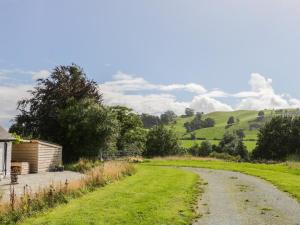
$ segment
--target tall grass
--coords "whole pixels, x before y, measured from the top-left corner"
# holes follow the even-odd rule
[[[0,224],[6,225],[7,224],[14,224],[23,219],[31,216],[37,213],[56,206],[60,204],[68,203],[70,199],[82,196],[84,194],[92,191],[109,183],[119,180],[125,176],[132,175],[135,171],[134,165],[126,162],[116,161],[112,161],[110,162],[102,163],[86,172],[82,179],[78,180],[66,180],[64,183],[54,184],[35,193],[32,193],[30,187],[26,185],[21,196],[16,196],[14,189],[14,186],[11,186],[10,198],[10,202],[3,202],[0,206]]]

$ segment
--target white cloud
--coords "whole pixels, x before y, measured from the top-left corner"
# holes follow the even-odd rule
[[[29,93],[27,91],[33,88],[31,85],[17,85],[15,86],[0,86],[0,121],[1,125],[2,123],[7,125],[10,120],[16,115],[16,111],[17,103],[21,98],[29,97]]]
[[[50,71],[46,70],[41,70],[37,72],[32,72],[32,79],[34,80],[47,78],[50,74]]]
[[[300,106],[300,102],[296,99],[292,99],[287,96],[276,94],[272,86],[272,79],[267,78],[257,73],[253,73],[249,82],[252,91],[246,91],[235,94],[233,96],[242,99],[236,109],[252,109],[254,110],[265,109],[294,108]]]
[[[233,110],[232,107],[213,98],[206,96],[201,96],[201,95],[193,98],[192,102],[190,103],[190,107],[199,112],[210,113],[208,112],[219,111],[231,111]]]
[[[224,97],[228,94],[219,90],[215,90],[208,92],[202,85],[194,83],[182,84],[171,84],[167,85],[150,83],[143,78],[123,73],[124,72],[119,72],[113,76],[113,80],[100,85],[99,86],[104,98],[105,103],[109,105],[124,105],[134,109],[135,111],[140,113],[145,112],[151,114],[160,114],[168,110],[172,110],[178,114],[183,114],[186,107],[191,107],[198,111],[205,112],[209,112],[217,110],[227,111],[232,109],[231,107],[214,99],[216,97]],[[175,91],[176,90],[180,90],[192,93],[197,94],[191,102],[181,102],[177,100],[175,96],[167,92]],[[157,94],[142,94],[141,91],[148,91],[150,90],[160,92]],[[141,92],[139,93],[133,93],[135,92]]]

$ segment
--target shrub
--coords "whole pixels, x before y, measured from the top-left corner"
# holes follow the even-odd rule
[[[240,161],[241,159],[241,157],[239,156],[234,156],[227,153],[224,153],[212,152],[209,156],[213,158],[222,159],[222,160],[231,161]]]
[[[288,155],[295,154],[300,155],[300,118],[286,117],[278,116],[273,118],[268,122],[267,122],[263,128],[261,128],[258,134],[258,138],[256,147],[253,151],[252,155],[254,159],[259,160],[263,159],[270,160],[285,160]]]
[[[163,126],[154,126],[148,133],[146,143],[146,150],[144,154],[144,155],[149,156],[160,156],[175,155],[181,153],[177,136],[176,135],[171,129],[168,129]]]

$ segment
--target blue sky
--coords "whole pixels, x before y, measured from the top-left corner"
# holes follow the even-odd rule
[[[33,77],[45,76],[54,66],[74,62],[84,68],[88,76],[96,80],[107,93],[107,104],[123,104],[133,107],[137,112],[146,111],[156,114],[161,112],[153,107],[155,101],[180,113],[183,106],[192,106],[201,111],[207,111],[243,108],[260,108],[263,104],[267,107],[298,107],[300,75],[300,26],[300,2],[289,0],[284,1],[272,0],[217,0],[111,0],[107,1],[95,0],[8,0],[0,0],[0,95],[0,103],[5,104],[5,109],[0,110],[0,122],[7,124],[14,114],[11,103],[19,96],[24,96],[23,89],[30,88],[34,83]],[[124,89],[120,88],[119,92],[113,93],[111,87],[117,85],[124,88],[124,83],[136,82],[136,78],[144,81],[138,85],[152,84],[152,88]],[[178,86],[170,89],[170,85],[186,85],[190,83],[200,85],[206,90],[202,93],[192,91],[186,86]],[[7,96],[3,93],[9,92],[8,88],[13,88],[17,92]],[[151,98],[141,107],[141,97]],[[216,89],[222,91],[223,95],[210,94]],[[207,99],[203,103],[203,95]],[[219,104],[227,104],[225,108]],[[193,100],[199,104],[192,104]]]

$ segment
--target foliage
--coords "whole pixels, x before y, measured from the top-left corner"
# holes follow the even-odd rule
[[[227,121],[227,125],[231,125],[235,123],[235,120],[233,116],[230,116]]]
[[[235,130],[236,135],[241,139],[243,139],[245,136],[244,130],[242,129],[239,129]]]
[[[220,151],[226,153],[230,155],[236,156],[240,156],[242,159],[247,160],[248,160],[248,152],[241,138],[240,139],[237,135],[229,133],[225,133],[222,139],[219,144],[219,147]]]
[[[203,121],[202,116],[202,114],[198,113],[197,113],[194,119],[189,122],[184,123],[184,127],[185,127],[187,132],[190,132],[195,130],[204,128],[213,127],[215,125],[215,121],[211,118],[205,118]]]
[[[74,171],[76,172],[85,173],[90,170],[96,167],[103,165],[103,162],[99,161],[101,160],[96,160],[81,158],[78,162],[69,164],[67,164],[64,166],[66,170]]]
[[[144,128],[153,128],[151,127],[156,126],[160,124],[161,123],[160,118],[160,117],[144,113],[140,115],[141,121],[143,122]]]
[[[147,136],[146,143],[146,150],[144,154],[144,155],[149,156],[161,156],[174,155],[180,153],[180,151],[178,139],[175,133],[170,129],[168,129],[163,126],[154,126],[149,132]]]
[[[118,122],[112,113],[107,109],[93,100],[94,99],[85,99],[78,101],[71,99],[67,102],[67,106],[59,111],[58,121],[59,121],[61,131],[63,131],[65,139],[60,141],[64,148],[63,155],[64,161],[76,161],[82,157],[95,158],[101,156],[104,151],[113,151],[116,149],[110,145],[114,141],[115,135],[118,131]]]
[[[196,156],[204,157],[209,155],[212,151],[212,145],[207,141],[202,141],[200,145],[198,144],[194,144],[191,148],[190,147],[188,151],[191,155]]]
[[[185,115],[188,117],[194,116],[195,112],[194,110],[190,108],[186,108],[185,111]]]
[[[23,137],[29,137],[36,138],[56,143],[63,145],[65,150],[64,159],[71,160],[74,158],[69,147],[76,146],[75,142],[80,142],[75,138],[85,138],[83,133],[77,135],[75,134],[74,128],[80,128],[81,124],[88,131],[88,135],[92,135],[92,129],[89,129],[86,121],[79,121],[74,119],[84,118],[79,115],[75,115],[77,112],[71,111],[75,108],[81,110],[90,117],[86,119],[90,122],[95,123],[91,121],[94,118],[102,122],[107,120],[107,114],[101,105],[102,97],[98,90],[97,82],[87,79],[86,75],[82,69],[73,63],[71,66],[59,66],[54,69],[49,77],[44,79],[39,79],[36,86],[33,91],[30,91],[31,96],[18,102],[19,115],[15,119],[14,124],[10,127],[10,132],[15,132]],[[71,114],[71,120],[77,124],[67,124],[67,122],[62,120],[67,114]],[[105,127],[109,127],[104,124],[104,128],[100,128],[98,123],[95,125],[91,124],[92,127],[98,126],[96,131],[103,130],[102,134],[106,133]],[[91,105],[91,109],[83,110],[83,108],[89,101]],[[97,144],[93,151],[99,151]],[[83,151],[86,149],[81,150],[77,148],[74,152]],[[70,132],[77,136],[71,137]],[[94,111],[98,111],[96,114],[92,115]],[[85,101],[86,98],[90,100]],[[80,111],[76,114],[80,114]]]
[[[253,152],[253,158],[256,159],[281,160],[284,160],[288,155],[293,154],[300,154],[300,118],[295,116],[295,118],[288,116],[277,116],[272,118],[269,122],[266,123],[264,127],[259,130],[257,145]]]
[[[50,76],[50,77],[43,79],[38,79],[37,84],[33,91],[30,91],[31,97],[19,101],[18,105],[18,109],[20,113],[15,119],[15,122],[10,129],[11,132],[15,132],[23,137],[27,137],[29,136],[58,143],[61,143],[65,139],[64,132],[61,128],[58,118],[60,110],[65,108],[69,99],[73,98],[76,100],[81,100],[87,98],[94,99],[99,105],[102,101],[102,97],[98,90],[97,83],[86,78],[86,75],[81,68],[74,64],[67,66],[61,66],[55,67]]]
[[[161,114],[160,118],[161,122],[161,124],[167,125],[175,122],[175,120],[177,117],[177,116],[173,111],[169,110],[170,111],[167,111],[162,114]]]
[[[16,144],[17,144],[21,143],[23,139],[22,138],[21,136],[14,132],[15,133],[11,133],[11,134],[15,139],[13,143]]]
[[[191,224],[196,215],[195,211],[193,207],[198,198],[199,189],[197,184],[199,179],[197,175],[191,172],[170,168],[166,168],[146,166],[139,165],[136,174],[121,181],[97,190],[82,197],[74,200],[68,204],[60,206],[52,210],[32,218],[24,221],[23,225],[62,224],[71,224],[75,225],[90,224],[98,225],[102,224],[111,225],[122,224],[135,225],[170,224],[174,225]]]
[[[110,108],[112,112],[116,115],[120,129],[119,130],[119,134],[117,137],[117,147],[118,151],[129,152],[136,154],[141,155],[145,148],[146,135],[146,131],[143,128],[143,124],[139,116],[133,112],[132,111],[132,110],[126,107],[120,106],[116,106]]]

